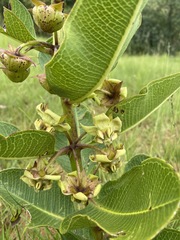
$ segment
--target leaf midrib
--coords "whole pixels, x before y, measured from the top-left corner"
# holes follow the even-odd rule
[[[172,201],[170,201],[166,203],[158,205],[159,206],[152,207],[152,208],[150,211],[149,209],[135,212],[128,213],[116,212],[111,211],[113,210],[108,209],[96,204],[95,206],[94,204],[94,207],[105,212],[116,215],[125,216],[139,215],[154,211],[160,208],[164,207],[168,205],[176,202],[178,203],[180,199],[178,198],[177,198]]]
[[[31,207],[36,209],[43,213],[44,213],[54,218],[58,219],[62,221],[64,218],[65,217],[60,217],[60,215],[57,215],[51,212],[49,212],[41,208],[40,208],[33,204],[22,198],[21,198],[13,193],[12,192],[8,192],[9,191],[4,188],[4,192],[5,191],[8,193],[6,194],[10,193],[8,194],[12,197],[12,201],[13,199],[15,203],[17,201],[16,205],[17,204],[22,205],[21,203],[18,203],[18,201],[21,202],[19,201],[23,201],[23,206],[24,205],[31,206]],[[5,200],[2,196],[1,198]]]

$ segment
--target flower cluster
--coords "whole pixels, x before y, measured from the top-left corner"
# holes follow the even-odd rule
[[[101,185],[99,181],[97,176],[90,174],[87,176],[85,172],[86,171],[83,171],[78,175],[77,171],[75,171],[68,174],[62,179],[59,182],[59,187],[60,187],[63,194],[66,195],[70,195],[72,196],[72,200],[79,202],[87,203],[89,199],[91,199],[97,196],[100,191],[101,187]]]
[[[120,162],[121,156],[125,154],[125,150],[123,145],[121,144],[117,145],[119,146],[113,146],[112,144],[106,148],[102,149],[103,154],[100,154],[90,155],[90,157],[89,157],[91,161],[100,163],[100,166],[107,172],[116,172],[117,170],[120,166]]]
[[[121,144],[115,144],[115,141],[118,137],[121,131],[122,122],[121,121],[119,117],[113,118],[109,117],[105,114],[103,113],[93,117],[93,120],[94,126],[86,126],[82,125],[83,129],[89,134],[93,136],[94,136],[94,141],[98,143],[102,144],[106,147],[102,148],[99,155],[99,153],[92,155],[89,157],[91,161],[99,163],[100,165],[105,171],[110,172],[116,172],[116,171],[120,166],[120,162],[121,156],[125,154],[125,150],[123,145]]]
[[[84,130],[89,134],[93,136],[94,136],[95,140],[97,143],[110,144],[117,138],[121,130],[122,123],[118,116],[114,119],[112,119],[105,114],[103,113],[93,117],[93,120],[94,126],[87,126],[81,125]]]
[[[44,158],[40,158],[35,161],[29,164],[24,172],[24,175],[20,178],[31,187],[33,187],[36,191],[43,190],[47,190],[51,188],[53,180],[57,180],[56,181],[60,179],[60,174],[62,174],[62,170],[59,164],[51,164],[49,167],[48,162],[48,160]]]
[[[70,128],[69,124],[65,123],[63,123],[65,119],[65,117],[64,116],[60,116],[53,112],[49,109],[46,107],[48,106],[42,103],[36,107],[36,110],[39,115],[40,115],[41,119],[37,119],[34,124],[37,130],[44,130],[48,132],[53,132],[56,130],[62,132],[70,130]]]

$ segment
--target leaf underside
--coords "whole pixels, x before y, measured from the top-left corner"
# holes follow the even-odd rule
[[[180,238],[180,231],[175,230],[166,228],[162,230],[153,240],[179,240]]]
[[[68,98],[73,101],[80,101],[96,89],[102,82],[106,78],[117,59],[125,50],[128,43],[139,26],[139,17],[141,12],[147,1],[148,0],[106,0],[108,1],[101,0],[97,1],[91,0],[78,0],[66,21],[63,29],[64,39],[58,51],[52,59],[46,66],[46,74],[51,93]]]
[[[62,233],[78,228],[97,225],[108,233],[119,236],[117,239],[126,239],[140,240],[138,239],[148,240],[156,235],[167,223],[173,216],[178,206],[180,195],[179,181],[177,176],[171,166],[167,164],[163,161],[158,159],[147,159],[139,166],[133,168],[116,181],[107,183],[101,190],[99,197],[96,201],[96,204],[91,204],[86,208],[73,215],[67,217],[62,223],[60,229]]]
[[[16,132],[7,137],[0,135],[0,159],[16,159],[23,158],[23,159],[32,157],[36,157],[45,155],[49,155],[54,153],[54,149],[55,141],[53,136],[47,132],[43,131],[29,130],[28,131]]]
[[[11,134],[19,131],[19,129],[13,125],[5,122],[0,122],[0,135],[3,135],[5,137],[9,136]]]
[[[8,169],[0,172],[0,197],[7,203],[15,207],[19,207],[20,205],[29,211],[32,219],[30,224],[28,227],[50,226],[51,227],[58,228],[60,223],[64,218],[67,215],[74,211],[73,205],[69,197],[62,195],[60,189],[55,182],[51,190],[45,191],[35,192],[33,188],[31,188],[20,179],[23,174],[23,170],[15,169]]]
[[[180,88],[180,73],[176,73],[178,74],[171,75],[151,82],[145,87],[141,90],[139,94],[133,97],[124,100],[111,109],[108,113],[109,114],[113,113],[113,117],[119,117],[122,121],[122,131],[126,131],[135,126],[142,121],[147,117],[159,107],[173,94]]]
[[[30,14],[23,4],[17,0],[11,0],[12,7],[12,11],[6,8],[4,8],[4,21],[6,29],[6,31],[4,31],[2,27],[0,30],[0,32],[15,39],[20,41],[21,42],[27,42],[35,39],[36,37],[35,31],[34,29],[34,25]]]

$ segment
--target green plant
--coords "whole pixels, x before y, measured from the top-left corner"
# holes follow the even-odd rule
[[[0,28],[1,33],[18,40],[22,43],[17,49],[1,50],[2,69],[9,79],[17,84],[25,80],[33,63],[26,55],[29,50],[39,50],[39,61],[43,71],[37,76],[42,86],[51,94],[55,94],[61,99],[60,114],[55,113],[48,108],[47,104],[42,103],[37,106],[36,110],[40,118],[35,121],[35,130],[20,131],[17,127],[4,122],[0,122],[0,159],[22,159],[28,162],[26,169],[6,169],[0,172],[0,196],[8,204],[17,208],[10,222],[14,225],[19,221],[22,208],[29,211],[31,217],[30,228],[42,226],[48,226],[58,229],[62,239],[133,239],[138,240],[153,239],[163,239],[167,235],[169,240],[180,235],[177,227],[171,223],[163,230],[177,212],[180,196],[179,179],[172,167],[163,160],[142,154],[133,157],[124,165],[125,147],[121,141],[121,132],[127,131],[142,121],[157,108],[180,87],[180,74],[178,73],[153,81],[140,90],[138,95],[127,98],[127,88],[122,86],[122,81],[115,79],[108,79],[109,72],[114,68],[140,24],[140,15],[147,1],[146,0],[110,1],[78,0],[68,16],[63,13],[63,6],[62,2],[48,6],[37,0],[31,0],[35,5],[33,12],[37,25],[47,32],[52,32],[52,36],[45,42],[36,40],[33,22],[27,9],[17,0],[10,0],[12,10],[4,9],[4,14],[6,30]]]

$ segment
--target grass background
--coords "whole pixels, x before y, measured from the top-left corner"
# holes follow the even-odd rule
[[[180,100],[180,95],[178,90],[171,98],[162,105],[160,109],[155,112],[143,122],[122,136],[123,141],[125,142],[127,153],[127,159],[130,159],[134,154],[143,153],[164,158],[168,161],[177,163],[180,155],[180,142],[179,138],[180,126],[180,110],[179,106]],[[0,121],[12,123],[22,130],[34,128],[33,124],[37,116],[35,108],[39,103],[43,102],[48,103],[50,109],[58,113],[60,112],[59,105],[60,99],[53,95],[48,94],[40,85],[37,78],[35,76],[43,72],[39,65],[31,68],[31,73],[28,79],[22,83],[18,84],[12,83],[0,70]],[[160,78],[180,71],[179,63],[180,61],[180,56],[171,56],[165,55],[161,56],[157,55],[131,56],[124,55],[119,61],[118,65],[111,74],[111,77],[119,79],[123,81],[123,86],[128,86],[128,97],[138,93],[142,87],[152,80]],[[7,48],[9,43],[16,47],[19,43],[13,42],[7,38],[0,38],[0,48]],[[37,64],[37,53],[32,50],[29,54]]]
[[[127,159],[129,159],[136,154],[143,153],[156,157],[162,158],[171,163],[177,171],[179,171],[180,145],[180,140],[179,136],[180,128],[180,110],[179,106],[180,100],[180,93],[178,90],[169,100],[164,103],[162,107],[150,116],[143,122],[128,132],[122,135],[122,142],[124,142],[127,153]],[[32,67],[30,76],[27,80],[20,84],[16,84],[9,81],[2,71],[0,71],[0,121],[8,122],[15,125],[22,130],[34,128],[33,124],[34,120],[38,117],[35,110],[36,105],[42,102],[48,103],[50,109],[60,113],[59,104],[60,101],[58,97],[48,94],[40,85],[35,76],[43,71],[38,64],[36,67]],[[118,65],[111,74],[111,77],[119,79],[123,81],[123,86],[128,86],[128,95],[131,96],[138,93],[142,87],[152,80],[180,71],[179,63],[180,61],[180,56],[171,56],[165,55],[161,56],[157,55],[149,56],[130,56],[124,55],[119,61]],[[7,239],[35,239],[37,235],[39,240],[42,234],[43,239],[59,239],[58,233],[53,230],[45,228],[38,230],[32,230],[26,233],[23,238],[19,238],[18,235],[22,235],[22,230],[26,226],[16,225],[12,230],[9,226],[6,231]],[[23,163],[22,161],[1,161],[0,170],[9,167],[19,167],[26,166],[27,162]],[[9,43],[16,47],[20,44],[5,37],[1,37],[0,42],[0,48],[7,48]],[[9,210],[0,205],[0,217],[4,222],[4,216],[9,216]],[[37,63],[37,53],[32,51],[28,54]],[[53,238],[49,237],[53,234]]]

